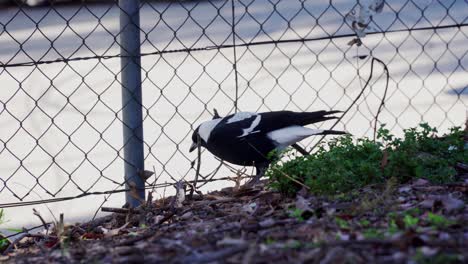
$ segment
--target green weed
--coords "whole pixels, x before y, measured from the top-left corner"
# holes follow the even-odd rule
[[[295,218],[300,222],[304,221],[305,220],[302,215],[304,211],[300,209],[296,208],[292,208],[290,209],[289,210],[289,216]]]
[[[2,252],[9,246],[10,242],[5,237],[4,239],[1,233],[0,234],[0,252]],[[5,219],[4,210],[2,209],[0,209],[0,225],[4,223],[5,223]]]
[[[370,229],[367,229],[362,232],[363,236],[367,239],[383,239],[385,237],[383,233],[377,229],[373,228],[368,228]]]
[[[461,259],[457,254],[440,253],[434,256],[425,256],[419,249],[414,257],[414,261],[418,264],[450,264],[461,263]]]
[[[406,228],[414,228],[418,225],[419,221],[419,219],[408,214],[405,214],[403,220],[404,223]]]
[[[284,175],[288,175],[292,178],[307,185],[313,193],[324,195],[341,195],[363,187],[370,184],[378,184],[385,183],[388,179],[395,178],[398,183],[403,183],[416,178],[425,178],[434,183],[445,183],[454,182],[456,175],[456,171],[452,166],[458,162],[468,160],[468,150],[464,148],[463,132],[459,127],[451,128],[450,133],[440,138],[436,137],[437,130],[426,124],[421,124],[419,128],[405,129],[403,138],[396,138],[384,126],[379,129],[376,142],[365,137],[354,141],[350,135],[337,138],[319,146],[318,151],[308,156],[293,157],[287,161],[279,160],[273,163],[267,173],[271,180],[271,187],[285,194],[293,195],[302,187]],[[286,154],[291,157],[290,151]]]
[[[441,215],[434,214],[431,212],[429,212],[427,216],[427,220],[429,223],[431,225],[437,228],[446,228],[454,224],[455,222],[452,220],[448,219]]]

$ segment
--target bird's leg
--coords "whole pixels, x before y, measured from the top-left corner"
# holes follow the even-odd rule
[[[264,176],[265,173],[269,165],[268,163],[261,163],[255,165],[256,170],[256,174],[253,179],[248,182],[247,185],[251,186],[257,184],[262,176]]]

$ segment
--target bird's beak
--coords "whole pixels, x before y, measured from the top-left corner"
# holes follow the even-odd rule
[[[190,152],[194,151],[197,147],[197,143],[193,142],[191,146],[190,147],[189,152]]]

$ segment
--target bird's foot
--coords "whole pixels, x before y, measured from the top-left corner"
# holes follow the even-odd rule
[[[256,176],[243,185],[242,188],[252,188],[258,185],[261,185],[261,181],[260,180],[261,176],[257,176],[259,175]]]

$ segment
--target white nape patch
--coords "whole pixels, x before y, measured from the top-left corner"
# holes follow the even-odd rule
[[[287,147],[310,136],[322,133],[323,130],[309,128],[300,126],[291,126],[273,131],[267,133],[267,137],[274,141],[278,144],[278,148],[282,149]]]
[[[256,133],[259,131],[254,131],[254,130],[259,124],[261,120],[261,115],[257,115],[257,116],[252,122],[249,128],[243,129],[243,134],[239,136],[238,137],[238,138],[246,136],[250,134]]]
[[[226,124],[228,124],[244,120],[252,117],[253,116],[257,115],[256,113],[248,112],[239,112],[235,114],[232,117],[227,120]]]
[[[198,133],[203,140],[207,143],[209,138],[212,131],[219,123],[222,119],[223,118],[217,118],[219,119],[215,119],[203,122],[199,127]]]

